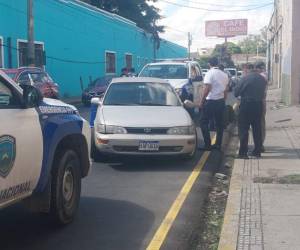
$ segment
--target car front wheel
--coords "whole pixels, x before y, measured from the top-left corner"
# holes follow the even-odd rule
[[[80,162],[76,153],[72,150],[66,150],[57,156],[54,162],[54,166],[52,174],[51,197],[51,214],[54,218],[57,223],[63,225],[67,224],[73,221],[77,211],[79,204],[81,188]]]

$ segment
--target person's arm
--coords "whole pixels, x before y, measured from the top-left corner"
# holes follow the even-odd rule
[[[241,96],[242,92],[244,88],[245,82],[243,77],[237,84],[237,85],[234,90],[234,94],[236,98],[237,97]]]
[[[224,99],[226,100],[228,96],[229,86],[230,85],[227,85],[224,92]]]
[[[212,87],[211,84],[205,84],[204,91],[203,89],[203,93],[199,106],[200,109],[202,107],[208,95],[211,90]]]
[[[212,88],[212,81],[213,79],[211,71],[208,71],[206,75],[205,74],[204,83],[204,88],[203,90],[201,99],[199,104],[199,108],[201,108],[203,105],[206,99]]]
[[[224,93],[224,100],[226,100],[228,96],[229,88],[229,78],[227,75],[227,82]]]

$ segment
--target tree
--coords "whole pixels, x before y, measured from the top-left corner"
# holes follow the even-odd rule
[[[217,45],[216,46],[212,54],[213,57],[217,57],[218,58],[220,63],[224,65],[226,67],[233,67],[234,65],[234,63],[231,58],[231,52],[227,48],[225,44],[226,43]]]
[[[164,32],[164,27],[157,25],[157,21],[163,17],[159,14],[160,10],[147,2],[155,2],[158,0],[81,0],[83,1],[112,13],[119,15],[132,21],[136,23],[138,27],[139,27],[152,34],[153,34],[154,39],[157,39],[159,32]]]
[[[205,69],[208,68],[208,61],[210,57],[208,56],[201,56],[200,59],[196,60],[199,62],[201,68]]]
[[[238,44],[241,48],[243,53],[246,54],[256,54],[257,52],[260,54],[266,54],[267,50],[267,27],[265,27],[261,29],[261,33],[257,35],[249,35]]]
[[[242,52],[242,51],[241,47],[232,42],[228,42],[227,45],[228,54],[229,52],[232,56],[232,54],[241,54]]]

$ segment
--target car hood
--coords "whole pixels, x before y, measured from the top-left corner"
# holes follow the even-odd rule
[[[65,103],[59,100],[55,99],[47,98],[43,98],[43,105],[46,105],[60,107],[66,107],[71,109],[75,111],[77,110],[75,106],[68,104]]]
[[[192,120],[187,112],[182,106],[174,107],[161,107],[131,106],[101,106],[100,110],[102,118],[105,124],[109,125],[113,125],[127,127],[165,127],[184,126],[188,126],[192,124]]]
[[[176,89],[179,88],[181,88],[189,82],[189,80],[187,79],[166,79],[171,86]]]

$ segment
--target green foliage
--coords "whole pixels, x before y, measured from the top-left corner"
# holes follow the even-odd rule
[[[81,0],[83,1],[112,13],[117,14],[132,21],[136,23],[138,27],[139,27],[154,35],[154,38],[158,37],[158,32],[163,32],[165,27],[157,25],[157,21],[163,17],[159,13],[160,10],[153,6],[148,4],[148,2],[155,2],[158,0]]]
[[[226,67],[234,67],[234,63],[231,58],[231,54],[229,50],[230,49],[227,49],[225,44],[219,44],[218,46],[217,44],[212,54],[213,57],[217,57],[218,58],[220,63],[222,64]]]
[[[261,34],[257,35],[249,35],[238,44],[241,48],[243,53],[246,54],[256,54],[257,52],[260,54],[266,54],[267,48],[267,27],[265,27],[261,29]]]
[[[228,54],[229,52],[232,56],[232,54],[241,54],[242,52],[242,51],[241,47],[232,42],[228,42],[227,45]]]
[[[199,63],[202,69],[208,68],[208,63],[209,57],[207,56],[201,56],[201,58],[197,60]]]

